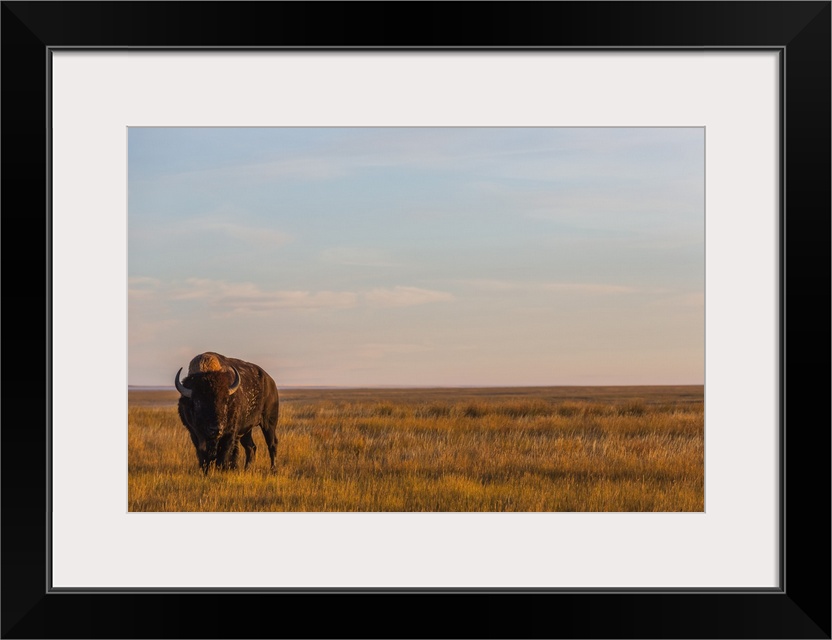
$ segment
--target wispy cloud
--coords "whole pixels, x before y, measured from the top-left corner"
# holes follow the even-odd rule
[[[327,262],[348,266],[375,267],[393,267],[398,265],[390,256],[387,252],[375,249],[351,247],[335,247],[323,250],[320,254],[321,259]]]
[[[195,278],[190,278],[169,293],[173,299],[182,301],[201,300],[225,314],[265,312],[280,309],[344,309],[364,305],[376,307],[406,307],[450,300],[454,297],[450,293],[404,286],[388,288],[377,288],[366,291],[317,291],[295,290],[267,290],[254,283],[244,283]]]
[[[362,298],[370,304],[383,307],[406,307],[436,302],[447,301],[454,299],[451,293],[404,286],[396,286],[392,288],[377,288],[362,294]]]
[[[297,180],[327,180],[348,174],[348,168],[325,156],[312,156],[310,157],[299,157],[246,165],[235,168],[240,179],[266,180],[282,179],[283,178]],[[222,177],[228,177],[230,173],[224,172]]]
[[[153,296],[160,283],[158,279],[150,277],[140,276],[128,278],[128,295],[131,300],[147,299]]]
[[[130,323],[128,336],[129,346],[134,347],[157,344],[161,336],[174,330],[180,322],[176,319],[170,318],[159,320],[143,319],[137,319]]]
[[[218,233],[247,243],[264,247],[275,247],[283,245],[291,240],[290,235],[274,229],[253,227],[230,222],[214,221],[202,222],[196,222],[191,228],[200,228],[205,231]]]
[[[534,184],[518,186],[504,183],[482,182],[471,185],[484,196],[504,210],[514,212],[528,218],[553,221],[578,229],[610,229],[625,230],[633,228],[642,231],[647,218],[657,227],[678,224],[680,216],[691,224],[701,223],[701,215],[704,205],[704,191],[701,181],[689,179],[646,184],[637,180],[632,180],[609,184],[588,183],[581,181],[567,185],[556,183],[543,186]]]
[[[337,162],[333,158],[320,155],[311,155],[304,157],[296,156],[289,158],[274,158],[231,166],[209,167],[199,167],[182,170],[171,170],[154,178],[161,183],[185,185],[224,184],[232,183],[249,187],[266,182],[281,180],[304,181],[327,180],[348,174],[349,167]],[[138,176],[133,180],[139,180]]]
[[[610,294],[626,294],[638,292],[640,290],[630,286],[606,283],[547,282],[531,282],[485,279],[467,279],[457,281],[458,283],[481,291],[502,292],[509,292],[513,291],[522,292],[557,292],[579,294],[603,295]]]
[[[304,309],[331,308],[347,308],[356,306],[358,296],[353,292],[286,290],[265,290],[253,283],[241,283],[207,279],[191,278],[173,292],[173,298],[180,300],[204,300],[228,313],[251,312],[259,312],[285,308]]]
[[[695,309],[704,309],[705,303],[705,296],[704,292],[689,292],[663,297],[651,303],[656,306]]]

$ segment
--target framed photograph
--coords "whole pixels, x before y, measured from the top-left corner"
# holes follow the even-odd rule
[[[2,3],[6,276],[6,427],[3,431],[3,637],[493,636],[514,637],[830,637],[828,357],[830,224],[830,3],[558,3],[455,5],[326,5],[283,3]],[[304,600],[330,608],[323,620],[295,620],[277,611]],[[396,631],[355,612],[381,603],[403,623]],[[376,32],[369,23],[403,14],[414,30]],[[427,601],[436,607],[428,617],[412,613]]]
[[[405,513],[704,512],[705,127],[317,127],[148,127],[128,130],[128,508],[130,512],[318,512]]]

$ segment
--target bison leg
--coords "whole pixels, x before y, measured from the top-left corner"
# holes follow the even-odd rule
[[[200,467],[204,474],[207,475],[209,471],[210,466],[214,459],[207,450],[204,442],[200,444],[201,443],[196,443],[196,452]]]
[[[239,441],[236,437],[228,436],[221,439],[218,447],[217,466],[224,469],[236,469],[238,465],[239,453]]]
[[[232,445],[232,449],[229,453],[227,465],[229,469],[234,469],[238,468],[239,460],[239,453],[240,449],[239,444],[236,440]]]
[[[277,408],[273,411],[263,416],[263,420],[261,426],[270,456],[271,470],[275,470],[275,464],[276,452],[278,440],[276,436],[276,431],[278,415]]]
[[[277,443],[277,439],[274,428],[270,429],[264,427],[263,431],[270,457],[270,467],[273,471],[275,468],[275,462]]]
[[[195,433],[188,427],[188,432],[194,446],[195,450],[200,466],[202,466],[203,457],[200,452],[199,441]]]
[[[194,446],[200,469],[207,475],[210,465],[212,460],[206,451],[204,444],[201,446],[197,435],[188,427],[188,431]]]
[[[249,468],[255,457],[257,448],[253,438],[253,431],[248,431],[241,439],[240,441],[244,449],[246,458],[245,463],[245,469]]]

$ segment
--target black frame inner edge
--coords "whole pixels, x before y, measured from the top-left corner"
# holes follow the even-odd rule
[[[348,587],[311,587],[169,588],[112,587],[82,588],[52,586],[52,564],[51,541],[52,536],[51,481],[52,446],[51,377],[48,381],[47,424],[48,473],[47,492],[47,593],[52,594],[208,594],[320,593],[326,594],[364,593],[368,594],[415,593],[568,594],[780,594],[785,592],[785,372],[784,364],[785,322],[785,88],[786,81],[785,46],[703,47],[676,46],[636,47],[515,46],[507,47],[311,47],[198,47],[118,46],[114,47],[64,46],[47,47],[48,105],[49,132],[47,136],[48,165],[48,253],[47,274],[49,297],[51,301],[51,230],[52,195],[51,172],[52,142],[51,130],[52,120],[51,99],[52,51],[82,51],[122,50],[163,51],[296,51],[315,52],[410,51],[414,52],[435,51],[581,51],[596,50],[629,52],[638,51],[663,51],[701,53],[720,51],[769,51],[778,53],[779,85],[779,175],[781,187],[778,194],[780,235],[779,240],[779,337],[780,400],[778,404],[779,458],[779,560],[779,586],[750,588],[742,587],[631,587],[610,588],[516,587]],[[49,340],[48,363],[51,372],[51,310],[47,307],[47,323]]]

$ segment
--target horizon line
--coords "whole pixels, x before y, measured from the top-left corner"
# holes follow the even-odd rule
[[[580,387],[625,387],[704,386],[704,383],[667,383],[607,384],[572,384],[477,384],[443,385],[400,385],[396,384],[378,385],[278,385],[278,389],[302,390],[307,389],[450,389],[522,388]],[[165,390],[176,391],[175,385],[138,385],[128,384],[128,390]]]

